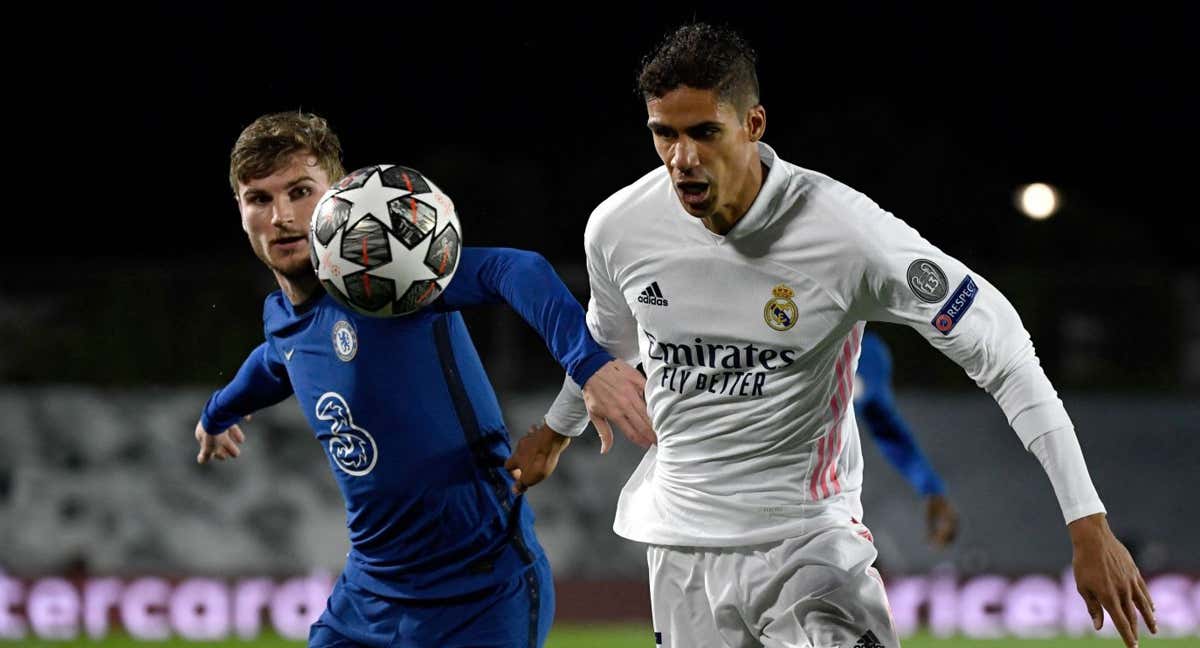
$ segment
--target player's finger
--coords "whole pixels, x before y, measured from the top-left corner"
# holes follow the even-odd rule
[[[239,456],[240,450],[235,442],[228,436],[222,436],[219,442],[222,451],[231,458],[235,458]]]
[[[202,464],[206,463],[209,459],[209,454],[206,450],[202,448],[199,452],[196,458],[198,464]]]
[[[622,428],[628,431],[631,439],[641,447],[646,448],[653,444],[656,440],[644,402],[639,400],[632,407],[633,412],[632,416],[627,412],[623,413]]]
[[[647,446],[651,445],[657,441],[656,435],[653,429],[653,425],[643,401],[643,406],[637,410],[644,428],[645,437],[647,441]]]
[[[606,454],[612,446],[613,440],[613,434],[611,428],[605,419],[598,417],[593,417],[591,420],[595,426],[599,437],[601,441],[601,454]]]
[[[1098,600],[1090,592],[1080,591],[1080,595],[1083,597],[1089,615],[1093,622],[1094,629],[1098,631],[1103,627],[1103,609]]]
[[[648,436],[643,422],[625,413],[624,412],[619,421],[619,425],[622,430],[630,441],[643,448],[649,448]]]
[[[514,480],[513,489],[514,494],[522,494],[527,488],[521,481],[522,471],[520,468],[510,469],[510,474]]]
[[[645,377],[638,371],[635,370],[630,372],[632,375],[632,383],[638,390],[640,396],[644,399],[645,381],[646,383]]]
[[[1134,634],[1135,642],[1139,628],[1138,619],[1135,606],[1131,595],[1127,594],[1120,598],[1121,609]]]
[[[250,422],[252,420],[252,416],[254,416],[249,414],[243,417],[243,421],[248,422]]]
[[[1156,608],[1147,586],[1139,570],[1137,573],[1137,582],[1138,588],[1145,600],[1149,602],[1149,608],[1153,612]]]
[[[235,442],[239,443],[244,443],[245,439],[245,435],[239,426],[235,425],[228,429],[230,436]]]
[[[1157,634],[1157,623],[1154,613],[1153,604],[1147,593],[1139,586],[1135,586],[1132,595],[1132,601],[1137,610],[1145,621],[1147,627],[1152,634]],[[1137,615],[1133,613],[1132,618],[1136,624]]]
[[[1131,625],[1130,621],[1124,610],[1124,601],[1115,595],[1109,595],[1104,602],[1104,608],[1108,613],[1116,629],[1128,648],[1132,648],[1137,645],[1136,630]]]

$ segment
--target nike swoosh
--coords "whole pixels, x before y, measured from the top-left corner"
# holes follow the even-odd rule
[[[294,348],[286,351],[285,350],[284,357],[285,355],[285,360],[290,361],[291,358],[294,352]]]

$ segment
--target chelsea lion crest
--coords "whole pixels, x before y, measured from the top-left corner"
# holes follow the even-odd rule
[[[795,325],[798,314],[798,308],[792,299],[794,292],[784,284],[780,284],[773,289],[773,298],[766,303],[763,314],[765,322],[773,329],[779,331],[787,331]]]
[[[340,320],[333,325],[332,339],[333,347],[339,359],[347,363],[354,358],[357,352],[358,346],[356,334],[352,326],[346,320]]]

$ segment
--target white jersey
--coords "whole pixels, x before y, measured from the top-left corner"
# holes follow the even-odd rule
[[[652,544],[686,546],[735,546],[772,542],[812,530],[828,520],[861,519],[862,458],[851,398],[859,345],[866,320],[907,323],[958,364],[997,401],[1026,446],[1045,432],[1072,428],[1064,407],[1041,369],[1029,337],[1014,309],[994,286],[858,192],[826,176],[782,161],[769,146],[759,143],[760,157],[770,172],[750,209],[725,236],[714,234],[681,207],[666,169],[661,167],[605,200],[593,213],[586,228],[585,242],[591,294],[586,320],[595,339],[622,360],[645,366],[647,406],[658,438],[622,491],[614,528],[623,537]],[[563,434],[579,434],[588,421],[569,380],[563,396],[546,421]],[[1093,492],[1071,505],[1089,513],[1104,510]]]

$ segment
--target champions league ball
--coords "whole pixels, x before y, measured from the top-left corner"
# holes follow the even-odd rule
[[[433,302],[451,281],[457,268],[461,249],[461,229],[452,201],[427,178],[413,169],[394,165],[379,165],[359,169],[340,180],[323,195],[315,208],[310,225],[310,254],[317,276],[328,293],[349,309],[368,316],[385,317],[410,314]]]

